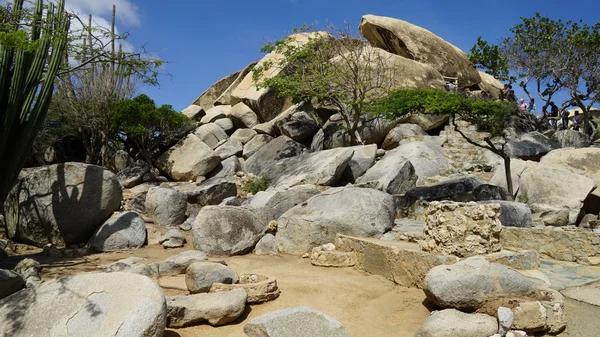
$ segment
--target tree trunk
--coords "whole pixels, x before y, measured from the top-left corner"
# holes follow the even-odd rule
[[[510,156],[505,154],[501,154],[504,161],[505,174],[508,192],[514,199],[515,196],[513,192],[512,178],[510,164]]]

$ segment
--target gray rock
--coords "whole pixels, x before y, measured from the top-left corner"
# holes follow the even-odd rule
[[[241,206],[243,205],[245,200],[240,198],[236,196],[237,197],[230,197],[223,200],[219,205],[224,206]]]
[[[228,139],[226,132],[220,127],[216,124],[210,123],[201,126],[194,131],[194,133],[198,138],[212,149],[215,149],[220,142],[224,140]]]
[[[488,262],[484,257],[478,256],[466,259],[453,265],[443,265],[432,268],[425,277],[423,289],[428,299],[442,308],[453,308],[465,311],[474,311],[482,307],[488,300],[531,295],[536,290],[535,285],[521,274],[502,265]]]
[[[150,277],[159,275],[158,263],[144,264],[139,262],[145,260],[144,258],[134,257],[128,257],[130,258],[123,259],[102,268],[105,273],[124,272],[137,274]]]
[[[588,147],[591,143],[590,138],[582,132],[576,131],[572,129],[565,130],[560,130],[553,134],[552,139],[558,142],[562,148],[568,148],[570,147],[575,148],[579,148]]]
[[[237,156],[242,155],[243,145],[240,141],[230,139],[215,149],[215,153],[223,160],[233,156]]]
[[[302,255],[314,247],[334,241],[337,233],[342,234],[363,237],[379,237],[384,233],[392,228],[396,212],[394,200],[390,195],[373,189],[349,187],[332,188],[285,212],[278,220],[277,240],[279,253]]]
[[[356,146],[347,148],[353,151],[353,155],[345,169],[343,173],[343,179],[348,182],[353,183],[369,169],[372,167],[375,162],[375,159],[377,151],[377,145],[371,144],[372,145]]]
[[[199,121],[205,114],[204,110],[201,106],[192,104],[180,112],[182,113],[182,114],[195,121]]]
[[[166,302],[164,293],[157,283],[147,277],[130,273],[89,273],[76,276],[47,281],[35,287],[28,288],[0,301],[0,325],[5,336],[18,337],[43,336],[93,336],[162,337],[166,324]]]
[[[167,260],[158,262],[158,271],[159,275],[164,276],[184,274],[189,266],[193,263],[206,261],[207,257],[206,254],[195,250],[191,250],[189,251],[185,251],[169,258]]]
[[[122,187],[127,188],[131,188],[142,183],[145,175],[150,171],[151,167],[145,164],[137,165],[129,167],[117,173],[116,178],[118,180]]]
[[[7,259],[9,256],[4,250],[3,248],[0,248],[0,262],[1,262]]]
[[[233,108],[227,112],[229,113],[227,115],[233,122],[236,128],[251,128],[255,126],[259,123],[258,117],[251,108],[241,102],[231,107]]]
[[[306,149],[303,145],[285,136],[280,136],[263,146],[255,153],[247,159],[244,166],[246,172],[257,174],[261,173],[266,168],[282,159],[296,156],[302,153]],[[245,146],[247,146],[252,143],[258,136]]]
[[[261,148],[274,139],[272,136],[264,134],[259,134],[254,137],[248,142],[245,144],[242,155],[244,159],[247,159],[253,155],[261,149]]]
[[[498,330],[498,325],[494,317],[484,314],[472,314],[464,313],[454,309],[447,309],[433,312],[426,321],[416,333],[414,337],[487,337],[495,335]]]
[[[190,293],[194,294],[204,292],[208,292],[213,283],[233,284],[238,282],[238,275],[230,268],[220,263],[208,262],[197,262],[190,264],[186,271],[185,278],[186,285]]]
[[[146,213],[146,209],[145,202],[147,194],[147,192],[143,192],[138,194],[133,198],[127,201],[124,207],[124,210],[129,211],[133,211],[139,213]]]
[[[469,199],[470,195],[474,189],[482,183],[478,177],[473,175],[450,179],[427,186],[416,187],[406,192],[406,197],[411,200],[415,201],[419,200],[432,201],[448,200],[461,201],[465,199]]]
[[[223,118],[215,121],[214,124],[218,125],[221,129],[222,129],[229,135],[233,133],[235,129],[234,125],[231,119],[227,118]]]
[[[415,172],[414,168],[409,160],[390,157],[386,160],[385,156],[372,167],[361,177],[356,180],[357,185],[367,186],[385,192],[392,194],[403,194],[415,186],[418,178]]]
[[[500,200],[491,200],[485,201],[479,203],[485,203],[500,204],[500,214],[499,218],[502,226],[509,227],[520,227],[527,228],[532,226],[532,215],[531,208],[526,204],[517,202]]]
[[[509,141],[507,145],[507,151],[509,155],[513,158],[517,158],[525,160],[539,161],[541,157],[553,150],[553,148],[540,144],[528,141]]]
[[[244,254],[250,252],[263,235],[267,226],[256,216],[252,210],[234,206],[206,206],[199,212],[192,230],[192,238],[194,249],[202,251],[208,254],[217,255],[233,255]]]
[[[386,158],[390,157],[390,162],[396,161],[397,162],[401,160],[401,158],[408,159],[414,167],[415,172],[419,178],[417,183],[420,183],[424,178],[434,176],[440,175],[441,171],[447,169],[449,164],[441,147],[435,143],[424,141],[415,141],[402,144],[394,150],[388,151],[382,160],[386,160]]]
[[[0,269],[0,300],[13,294],[25,287],[26,283],[23,277],[17,273],[9,270]]]
[[[91,249],[97,252],[108,252],[134,248],[139,248],[143,246],[146,240],[146,227],[143,218],[135,212],[125,212],[116,215],[107,220],[94,234],[90,239],[88,244]]]
[[[242,171],[242,165],[240,161],[237,157],[233,156],[224,160],[218,165],[215,168],[215,169],[208,174],[208,178],[227,178],[235,175],[237,172]]]
[[[242,315],[246,307],[247,295],[246,291],[242,289],[233,289],[235,290],[213,293],[199,294],[184,296],[173,296],[167,297],[167,327],[172,328],[181,328],[207,322],[211,325],[218,326],[232,322]]]
[[[511,201],[512,197],[508,193],[508,192],[504,187],[488,184],[481,184],[473,189],[472,193],[472,201],[499,200],[504,200]]]
[[[159,243],[165,248],[174,248],[183,247],[183,246],[186,241],[185,235],[178,230],[176,229],[169,229],[169,230],[164,237],[160,239]]]
[[[531,204],[532,219],[536,223],[540,223],[546,226],[562,227],[575,224],[571,222],[571,217],[572,211],[569,207],[563,206],[554,206],[546,204]]]
[[[150,188],[147,194],[145,203],[148,215],[156,225],[165,226],[179,225],[185,221],[185,214],[187,207],[187,197],[182,193],[170,188],[161,187]]]
[[[560,144],[559,143],[540,133],[536,131],[533,131],[520,136],[520,140],[535,143],[543,146],[552,150],[560,148]]]
[[[118,150],[113,156],[109,158],[109,162],[107,166],[112,171],[117,173],[121,171],[134,164],[134,160],[126,151],[122,150]],[[54,154],[59,154],[59,157],[69,157],[62,154],[56,153],[56,146],[52,146],[48,149],[53,149]],[[50,158],[45,158],[46,162],[53,163],[59,158],[54,158],[51,160],[47,160]],[[67,160],[62,160],[67,158],[60,158],[63,162],[70,161],[79,161],[75,159]],[[49,155],[50,154],[47,149],[45,155]],[[64,149],[62,149],[57,152],[64,152]],[[84,159],[85,161],[85,154]]]
[[[18,181],[9,194],[4,205],[4,213],[8,237],[18,241],[42,247],[49,243],[61,246],[65,246],[87,242],[96,229],[102,225],[121,204],[122,190],[120,185],[113,173],[98,166],[76,163],[66,163],[38,168],[27,171]]]
[[[271,313],[254,319],[244,326],[244,330],[245,334],[251,337],[296,337],[300,336],[323,337],[347,337],[349,336],[345,329],[340,322],[322,313],[307,307],[299,306],[293,308],[276,311]]]
[[[314,196],[320,193],[318,189],[312,185],[298,185],[286,190],[279,190],[259,191],[247,205],[261,212],[259,216],[264,223],[267,224],[272,220],[276,220],[284,213],[295,206],[304,202]]]
[[[419,136],[423,136],[427,135],[425,131],[418,125],[414,124],[400,124],[393,129],[387,134],[385,139],[382,145],[382,149],[386,150],[390,150],[395,148],[399,146],[400,142],[404,139],[410,137]]]
[[[319,129],[319,125],[315,121],[311,119],[301,119],[299,120],[292,120],[285,123],[280,127],[281,133],[286,136],[298,142],[303,142],[308,139],[313,139],[312,138]]]
[[[41,264],[37,261],[33,259],[29,258],[25,258],[18,263],[13,270],[15,272],[19,274],[24,278],[26,282],[26,286],[29,287],[40,284],[42,282],[40,274],[42,268]]]
[[[206,110],[206,115],[201,118],[200,122],[203,124],[213,123],[215,121],[219,119],[226,118],[230,111],[232,107],[229,105],[220,105],[213,107]]]
[[[513,322],[514,318],[514,314],[511,309],[504,307],[500,307],[497,312],[498,320],[498,331],[501,336],[505,336],[507,332],[511,329]]]
[[[258,133],[254,130],[250,129],[237,129],[230,137],[230,139],[239,140],[242,144],[246,144],[252,140],[257,134]]]
[[[254,253],[257,255],[277,255],[278,253],[277,247],[276,240],[275,236],[272,234],[266,234],[257,244],[255,248]]]
[[[203,176],[212,171],[220,163],[220,157],[207,145],[194,134],[189,134],[166,152],[159,157],[156,163],[157,167],[167,174],[175,181],[185,181],[194,180],[198,177]]]
[[[216,177],[217,178],[211,178],[205,181],[198,186],[188,190],[183,191],[183,193],[187,198],[188,203],[202,206],[211,205],[217,205],[222,202],[225,198],[235,196],[237,195],[237,189],[236,184],[225,179]]]
[[[303,154],[280,160],[268,166],[264,166],[264,169],[260,172],[260,176],[265,177],[269,182],[270,187],[289,187],[304,184],[308,184],[328,186],[334,186],[341,178],[348,164],[353,157],[354,151],[348,148],[340,148],[311,153]],[[248,162],[246,162],[246,168],[248,169]]]

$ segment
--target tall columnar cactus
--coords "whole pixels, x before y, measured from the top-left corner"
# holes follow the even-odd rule
[[[30,20],[23,15],[23,0],[14,0],[9,33],[23,31],[28,40],[22,45],[9,43],[5,40],[0,40],[0,205],[2,205],[15,182],[36,136],[44,122],[53,92],[53,86],[67,48],[70,18],[64,9],[64,0],[58,0],[56,4],[49,2],[46,7],[43,0],[36,0]]]

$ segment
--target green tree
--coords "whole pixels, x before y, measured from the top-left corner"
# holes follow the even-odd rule
[[[470,61],[479,69],[491,75],[500,80],[507,81],[511,81],[514,79],[509,76],[508,60],[503,55],[499,46],[497,45],[491,45],[480,37],[478,37],[475,45],[471,49],[469,56]]]
[[[120,43],[128,37],[127,35],[116,35],[115,28],[116,6],[113,6],[112,19],[110,28],[94,26],[92,16],[89,16],[87,24],[80,21],[82,28],[71,32],[69,48],[57,83],[51,108],[53,114],[61,120],[66,122],[81,140],[85,146],[89,163],[103,165],[108,161],[110,153],[116,149],[115,134],[111,132],[111,123],[114,106],[119,101],[132,98],[140,84],[156,85],[163,61],[150,58],[144,49],[134,52],[124,52]]]
[[[520,85],[530,97],[529,85],[533,84],[542,100],[548,104],[557,92],[566,91],[570,97],[562,103],[562,110],[574,106],[578,107],[583,111],[585,132],[590,130],[588,121],[590,109],[600,101],[599,91],[600,85],[600,24],[589,25],[581,21],[577,22],[571,21],[554,20],[537,14],[531,18],[522,17],[522,22],[511,28],[512,36],[507,38],[503,41],[502,52],[508,61],[510,67],[521,80]]]
[[[142,94],[132,99],[124,100],[117,102],[113,111],[111,123],[113,131],[125,145],[125,147],[134,158],[139,157],[152,166],[154,162],[161,153],[160,149],[164,147],[168,147],[172,142],[176,141],[185,133],[195,127],[195,123],[184,115],[177,112],[169,105],[164,105],[157,107],[152,99],[147,96]]]
[[[508,192],[513,196],[513,191],[510,164],[510,156],[507,152],[506,146],[508,142],[505,130],[510,117],[519,113],[515,102],[486,100],[464,96],[458,93],[431,89],[404,89],[390,91],[388,96],[379,99],[373,103],[373,108],[392,119],[400,118],[412,114],[432,114],[449,116],[451,122],[455,129],[469,144],[486,149],[502,157],[505,169]],[[481,143],[471,138],[460,129],[459,120],[467,122],[486,134]]]
[[[36,0],[30,12],[23,10],[24,0],[15,0],[11,5],[0,7],[2,22],[0,28],[0,205],[2,205],[15,182],[36,136],[44,122],[52,96],[55,79],[59,72],[67,47],[70,18],[64,9],[64,0],[59,0],[57,4],[49,3],[44,11],[44,1]]]
[[[290,97],[296,103],[316,101],[323,104],[335,106],[342,116],[346,130],[353,145],[363,143],[358,130],[361,117],[366,113],[371,100],[384,96],[394,85],[398,68],[389,62],[390,55],[379,49],[371,47],[363,38],[355,36],[347,24],[343,30],[328,24],[327,31],[317,31],[314,27],[304,26],[299,29],[294,29],[294,33],[307,33],[307,43],[298,43],[295,34],[266,45],[261,50],[278,55],[272,61],[261,63],[252,69],[255,82],[259,88],[271,88],[277,90],[281,97]],[[278,76],[268,76],[273,71],[279,71]]]

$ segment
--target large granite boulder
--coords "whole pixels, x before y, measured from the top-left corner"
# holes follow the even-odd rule
[[[530,166],[521,173],[518,180],[518,192],[515,200],[521,202],[529,204],[533,208],[535,204],[539,204],[551,206],[557,208],[568,208],[569,214],[569,224],[576,224],[578,218],[582,207],[587,197],[597,186],[593,180],[582,175],[576,173],[562,165],[551,164],[547,163],[540,163],[534,166]]]
[[[496,204],[500,205],[500,217],[499,215],[500,223],[505,227],[522,227],[527,228],[532,226],[532,210],[527,204],[518,202],[502,200],[489,200],[487,201],[481,201],[478,203],[491,204]]]
[[[126,168],[120,171],[116,174],[116,178],[119,182],[123,188],[131,188],[142,183],[145,175],[152,170],[150,166],[144,163],[140,163]]]
[[[17,182],[9,194],[4,205],[4,215],[9,238],[41,247],[49,243],[62,246],[87,242],[96,229],[102,225],[121,204],[122,192],[121,186],[113,173],[101,167],[79,163],[66,163],[28,170]]]
[[[425,132],[419,125],[415,124],[405,123],[407,124],[401,124],[397,126],[388,133],[382,145],[382,149],[386,150],[390,150],[396,148],[400,143],[404,139],[408,137],[419,136],[423,136],[427,134]]]
[[[217,100],[236,80],[242,71],[238,71],[223,78],[216,82],[212,85],[199,96],[192,104],[199,107],[205,111],[210,109],[214,107]],[[222,104],[229,104],[227,103],[219,103]]]
[[[440,175],[442,170],[448,169],[449,165],[441,146],[431,142],[417,141],[406,143],[386,153],[384,159],[387,157],[394,157],[398,159],[404,158],[410,161],[418,177],[417,184],[421,183],[424,179],[428,177]]]
[[[470,195],[474,190],[477,187],[482,184],[481,180],[476,176],[472,175],[467,175],[469,176],[460,177],[443,181],[432,185],[416,187],[410,190],[405,194],[408,199],[414,201],[420,200],[431,201],[448,200],[461,201],[470,199]]]
[[[442,308],[453,308],[464,311],[474,311],[483,307],[488,301],[514,297],[525,297],[533,294],[536,289],[534,283],[519,273],[503,265],[489,262],[483,256],[475,256],[451,265],[442,265],[432,268],[427,274],[424,280],[424,291],[428,299]]]
[[[424,131],[428,131],[436,129],[448,123],[450,117],[446,115],[424,114],[411,114],[405,117],[398,120],[399,123],[409,123],[417,125],[423,129]]]
[[[0,269],[0,300],[13,294],[24,288],[26,284],[25,279],[19,274],[10,270]]]
[[[238,172],[242,171],[242,165],[240,161],[237,157],[233,156],[224,160],[216,166],[214,170],[213,170],[205,177],[210,178],[226,178],[234,176]]]
[[[242,102],[256,112],[261,122],[267,122],[273,119],[291,105],[285,98],[281,98],[276,91],[271,88],[257,88],[253,73],[248,73],[244,78],[231,93],[231,103],[235,104]],[[284,70],[280,63],[284,59],[284,55],[274,52],[268,54],[258,62],[257,67],[265,66],[270,64],[269,68],[264,72],[261,80],[274,77]],[[332,39],[333,37],[327,33],[323,32],[317,32],[313,33],[305,33],[291,34],[288,38],[292,40],[294,45],[301,46],[309,42],[309,39],[321,38]]]
[[[230,268],[220,263],[210,262],[197,262],[192,264],[187,268],[185,278],[186,285],[190,293],[195,294],[197,293],[208,292],[213,283],[233,284],[238,282],[238,275]]]
[[[304,152],[305,148],[303,145],[293,140],[286,136],[280,136],[263,146],[246,160],[244,166],[246,172],[257,174],[261,173],[267,167],[282,159],[296,156]],[[249,143],[245,145],[247,147],[259,138],[257,136]]]
[[[139,248],[143,246],[146,241],[147,236],[145,223],[142,217],[135,212],[125,212],[116,215],[107,220],[94,234],[90,239],[88,244],[91,249],[97,252],[108,252],[134,248]]]
[[[481,184],[473,189],[471,193],[472,200],[475,201],[498,200],[506,200],[511,201],[513,198],[509,194],[506,188],[500,186],[488,184]]]
[[[427,30],[402,20],[386,17],[371,15],[364,15],[359,27],[361,33],[372,45],[408,59],[432,66],[444,76],[453,77],[458,77],[458,84],[461,89],[481,83],[481,78],[478,71],[463,51]]]
[[[226,198],[238,195],[237,194],[237,187],[234,183],[224,178],[220,178],[211,178],[203,182],[199,185],[193,188],[184,190],[182,192],[187,198],[188,203],[202,206],[211,205],[217,205],[222,202]]]
[[[416,174],[413,166],[409,160],[398,156],[384,156],[384,158],[377,162],[374,166],[367,170],[365,174],[356,180],[357,184],[369,187],[392,194],[402,194],[414,187],[418,178]]]
[[[289,210],[279,217],[276,237],[279,251],[283,253],[301,255],[309,251],[314,247],[334,241],[337,233],[342,234],[363,237],[378,237],[393,227],[395,215],[395,205],[394,200],[390,195],[373,189],[350,187],[332,188]]]
[[[322,313],[307,307],[300,306],[292,308],[280,310],[254,319],[244,326],[244,333],[250,337],[296,337],[300,336],[323,337],[348,337],[349,335],[340,322]]]
[[[215,153],[223,160],[224,160],[230,157],[237,156],[241,156],[243,151],[244,144],[237,140],[229,139],[220,145],[215,149]]]
[[[273,220],[277,220],[280,216],[290,209],[303,202],[320,193],[320,192],[314,185],[298,185],[289,189],[281,190],[260,191],[251,199],[248,205],[260,212],[261,220],[266,224]]]
[[[212,123],[220,119],[225,119],[231,107],[230,105],[219,105],[214,107],[207,110],[205,116],[202,117],[200,121],[201,124],[207,124]]]
[[[168,317],[167,326],[170,328],[182,328],[207,322],[211,325],[218,326],[232,322],[242,315],[245,311],[248,294],[242,289],[233,289],[235,290],[213,293],[199,294],[184,296],[170,296],[166,298],[167,302]]]
[[[304,184],[308,184],[328,186],[332,186],[338,182],[342,176],[354,153],[353,149],[345,148],[340,148],[305,154],[283,159],[263,168],[260,174],[268,180],[271,187],[289,187]]]
[[[481,78],[481,82],[479,84],[480,89],[487,92],[492,98],[496,99],[500,98],[501,91],[504,86],[504,84],[491,75],[481,71],[478,71]]]
[[[179,225],[185,221],[185,215],[187,207],[187,199],[186,195],[171,188],[170,187],[154,187],[149,189],[146,196],[145,206],[147,210],[148,215],[156,225],[165,226]]]
[[[244,159],[247,159],[253,155],[257,152],[263,147],[274,139],[272,136],[265,134],[258,134],[248,141],[244,146],[242,155]]]
[[[540,163],[545,164],[556,164],[563,165],[572,172],[592,179],[600,187],[600,148],[582,148],[580,149],[561,149],[553,151],[549,153],[541,159]],[[598,188],[592,191],[595,196],[600,197],[600,190]]]
[[[205,114],[205,110],[200,106],[192,104],[180,112],[182,114],[191,119],[195,121],[199,121]]]
[[[150,278],[132,273],[92,273],[52,280],[24,290],[0,300],[0,324],[4,336],[18,337],[47,336],[152,337],[162,337],[164,332],[167,320],[167,307],[164,293],[157,283]]]
[[[221,141],[228,139],[227,133],[221,127],[214,123],[209,123],[201,126],[194,130],[194,134],[204,143],[214,150]]]
[[[252,210],[240,207],[232,206],[206,206],[201,209],[196,218],[192,231],[192,239],[194,248],[208,254],[215,255],[236,255],[249,253],[264,234],[266,226]]]
[[[240,103],[234,105],[227,115],[228,118],[231,119],[235,127],[240,128],[251,128],[255,126],[259,123],[258,118],[254,111],[244,103],[240,102]]]
[[[230,139],[239,140],[242,144],[246,144],[252,140],[257,134],[256,130],[242,128],[241,129],[237,129],[230,137]]]
[[[565,130],[559,130],[553,134],[552,139],[558,142],[562,148],[582,148],[590,146],[591,140],[587,135],[582,132],[576,131],[572,129],[567,129]]]
[[[416,333],[414,337],[486,337],[495,336],[498,329],[498,324],[496,318],[488,315],[479,313],[473,314],[466,313],[453,309],[445,309],[447,310],[434,311]]]
[[[366,145],[350,147],[348,149],[352,150],[353,154],[344,171],[343,175],[343,179],[345,182],[354,183],[360,177],[369,169],[374,165],[377,152],[377,145],[373,144],[369,145]]]
[[[198,176],[203,176],[212,171],[220,163],[220,157],[207,145],[203,142],[194,134],[189,134],[165,153],[160,156],[156,163],[157,167],[169,175],[173,180],[180,181],[184,181],[195,180]]]
[[[217,105],[235,105],[232,101],[231,94],[237,87],[246,77],[249,74],[251,74],[251,71],[258,61],[254,61],[248,65],[241,71],[237,75],[233,81],[220,95],[216,100],[214,104]]]
[[[507,151],[509,155],[513,158],[517,158],[527,160],[539,161],[541,157],[545,155],[553,149],[541,144],[529,141],[509,141],[507,145]]]

